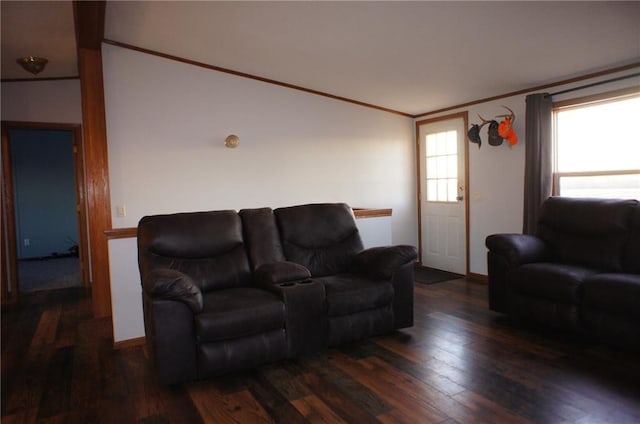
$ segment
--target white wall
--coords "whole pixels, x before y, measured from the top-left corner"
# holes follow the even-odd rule
[[[480,149],[472,142],[469,146],[469,168],[468,193],[470,193],[470,237],[469,241],[470,257],[470,267],[469,272],[482,275],[487,275],[486,250],[484,243],[486,236],[495,233],[521,233],[523,220],[525,137],[525,102],[526,94],[523,94],[428,116],[417,119],[418,121],[468,110],[469,116],[469,124],[481,122],[478,115],[490,120],[497,115],[509,112],[501,106],[505,105],[512,109],[516,116],[514,128],[519,138],[519,143],[510,149],[506,141],[499,147],[490,146],[487,141],[487,126],[480,131],[483,143]],[[596,94],[639,85],[640,78],[636,78],[610,83],[552,97],[554,102]],[[537,91],[552,93],[634,73],[633,69],[624,73],[607,75],[607,76]]]
[[[171,61],[105,44],[103,51],[113,227],[134,227],[143,215],[181,211],[291,205],[300,203],[344,201],[355,207],[393,208],[393,234],[395,243],[416,244],[415,169],[411,119],[302,92]],[[225,136],[234,133],[241,138],[240,146],[234,150],[223,147]],[[127,217],[116,217],[116,207],[126,205]]]
[[[391,225],[393,218],[392,216],[379,216],[377,217],[364,217],[356,219],[357,226],[365,249],[380,246],[387,246],[393,244]]]
[[[286,206],[312,202],[346,202],[354,207],[393,208],[389,233],[394,244],[417,244],[417,233],[415,165],[412,119],[319,96],[192,66],[105,44],[103,55],[112,216],[114,228],[132,227],[143,215],[184,211]],[[142,318],[140,309],[129,301],[131,295],[140,300],[140,284],[131,240],[109,242],[115,341],[142,336],[136,332]],[[224,148],[224,138],[236,133],[242,141],[237,149]],[[117,217],[117,206],[126,206],[126,217]]]
[[[138,270],[137,253],[137,242],[135,238],[127,238],[125,239],[116,239],[108,241],[111,286],[112,308],[112,321],[114,337],[114,342],[120,342],[126,340],[145,337],[142,301],[141,295],[142,291]]]
[[[1,120],[14,121],[54,123],[77,124],[82,123],[81,97],[80,82],[78,78],[69,80],[27,81],[21,82],[2,82],[1,87]]]

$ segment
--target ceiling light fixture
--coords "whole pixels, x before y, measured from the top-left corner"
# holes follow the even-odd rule
[[[227,136],[224,143],[227,148],[235,148],[239,146],[240,140],[238,136],[233,134],[232,134],[228,136]]]
[[[39,57],[30,56],[27,56],[16,59],[17,63],[23,67],[27,71],[35,75],[36,75],[43,71],[45,66],[48,62],[48,59]]]

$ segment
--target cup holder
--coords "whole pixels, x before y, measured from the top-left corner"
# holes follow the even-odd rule
[[[313,280],[309,279],[308,280],[296,281],[279,283],[278,286],[283,287],[291,287],[297,285],[304,285],[309,284],[313,282]]]

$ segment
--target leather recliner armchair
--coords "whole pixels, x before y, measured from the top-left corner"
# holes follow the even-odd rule
[[[144,317],[147,342],[160,382],[171,383],[198,379],[285,358],[288,351],[285,326],[285,305],[275,293],[255,287],[245,250],[241,221],[235,210],[150,216],[141,219],[138,229],[139,263],[143,292]]]
[[[487,236],[489,285],[489,303],[492,310],[506,313],[519,319],[565,330],[569,330],[613,344],[640,349],[640,206],[637,200],[587,199],[552,197],[543,202],[536,235],[508,234],[496,234]]]

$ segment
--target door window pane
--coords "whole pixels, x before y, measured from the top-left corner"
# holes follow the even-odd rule
[[[426,153],[427,201],[451,202],[455,202],[457,195],[458,177],[457,136],[456,131],[446,131],[426,135]]]
[[[437,201],[437,180],[433,179],[434,180],[427,180],[427,200],[430,201]]]

